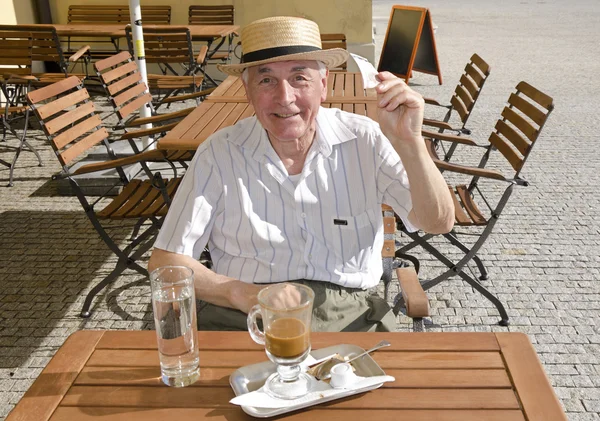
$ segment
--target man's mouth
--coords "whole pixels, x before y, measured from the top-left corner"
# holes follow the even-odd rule
[[[282,114],[274,113],[275,116],[279,118],[289,118],[298,115],[299,113]]]

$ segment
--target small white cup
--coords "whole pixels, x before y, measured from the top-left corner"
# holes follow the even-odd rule
[[[354,372],[352,366],[348,363],[339,363],[331,368],[331,376],[330,385],[335,388],[347,388],[357,381],[358,379],[357,375]]]

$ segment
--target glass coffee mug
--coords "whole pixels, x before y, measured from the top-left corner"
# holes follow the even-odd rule
[[[266,353],[269,359],[277,365],[277,372],[272,374],[267,380],[264,387],[266,392],[275,397],[285,399],[293,399],[306,395],[310,389],[313,379],[301,370],[300,363],[306,359],[311,350],[310,337],[310,330],[314,293],[309,287],[292,283],[279,283],[267,287],[261,290],[258,295],[258,303],[249,312],[247,321],[249,333],[254,341],[265,346]],[[260,315],[262,319],[263,332],[257,324],[257,319]]]

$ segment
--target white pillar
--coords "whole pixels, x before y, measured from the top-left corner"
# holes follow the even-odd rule
[[[141,13],[140,0],[129,0],[130,17],[134,50],[134,59],[138,66],[143,82],[148,86],[146,65],[144,47],[144,43],[142,23],[142,17]],[[151,116],[151,110],[148,105],[144,105],[139,109],[140,115],[142,118]],[[144,137],[142,143],[144,148],[148,146],[150,142],[148,137]],[[152,128],[151,123],[143,126],[142,128],[147,129]],[[149,147],[153,148],[154,146]]]

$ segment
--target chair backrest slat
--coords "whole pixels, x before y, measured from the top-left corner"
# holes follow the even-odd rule
[[[143,80],[142,79],[141,75],[138,71],[134,73],[129,75],[118,81],[107,86],[109,91],[110,95],[114,95]]]
[[[178,64],[186,66],[188,70],[194,68],[195,64],[195,57],[190,32],[187,27],[183,27],[171,26],[173,27],[153,28],[144,28],[144,45],[145,59],[147,63]],[[131,36],[131,29],[128,25],[126,29],[127,41],[130,54],[134,52]]]
[[[28,96],[33,103],[36,104],[43,101],[56,96],[60,93],[76,87],[82,83],[75,75],[48,86],[40,88],[28,93]]]
[[[511,108],[505,107],[502,113],[502,117],[508,121],[521,131],[524,135],[525,134],[530,141],[535,141],[537,137],[538,133],[535,127],[519,114]]]
[[[517,86],[517,91],[525,95],[530,98],[541,106],[545,109],[551,111],[553,107],[553,99],[549,96],[538,90],[526,82],[522,81]]]
[[[41,61],[49,61],[56,62],[64,73],[68,67],[68,65],[65,59],[59,37],[54,26],[48,25],[20,25],[0,25],[0,33],[5,32],[13,33],[14,39],[29,40],[31,43],[31,58],[32,62]],[[4,42],[0,48],[4,48]],[[0,57],[3,55],[0,52]]]
[[[453,95],[453,96],[450,101],[452,106],[453,106],[453,109],[457,111],[460,117],[461,121],[465,122],[469,115],[469,112],[462,101],[457,95]]]
[[[107,68],[115,66],[131,58],[131,56],[128,51],[123,51],[119,53],[102,60],[95,62],[94,66],[97,71],[102,71],[107,69]]]
[[[60,112],[68,107],[73,106],[82,101],[89,98],[89,95],[86,89],[81,89],[62,97],[51,103],[43,105],[37,109],[38,114],[40,118],[45,119],[51,116]]]
[[[462,87],[466,88],[469,93],[474,100],[478,95],[479,91],[478,87],[472,79],[463,74],[461,77],[459,82]]]
[[[119,118],[123,119],[130,115],[133,112],[138,109],[145,104],[152,102],[152,97],[150,93],[147,93],[130,102],[121,108],[118,112]]]
[[[515,171],[519,171],[521,169],[523,161],[522,157],[520,157],[510,145],[507,141],[502,138],[495,132],[490,135],[489,140],[498,150],[509,162]]]
[[[103,74],[103,81],[107,84],[125,75],[133,72],[138,70],[137,65],[135,62],[132,61],[124,65],[118,67]]]
[[[85,5],[70,5],[68,11],[68,23],[77,23],[81,24],[88,23],[106,23],[110,24],[119,23],[130,23],[130,13],[128,5]],[[170,24],[171,16],[171,6],[161,5],[157,5],[149,6],[143,5],[141,9],[142,15],[142,19],[145,24]]]
[[[234,5],[217,5],[209,6],[191,5],[188,10],[188,23],[195,25],[234,25]]]
[[[83,153],[104,140],[108,137],[108,133],[105,128],[101,128],[96,130],[87,136],[73,144],[67,149],[62,152],[61,151],[59,156],[63,163],[63,165],[67,165]]]
[[[481,72],[485,75],[489,74],[490,68],[489,64],[482,59],[478,54],[474,53],[470,58],[473,63],[478,67]]]
[[[538,125],[543,124],[546,116],[544,112],[538,108],[533,104],[517,94],[512,93],[509,99],[509,104],[520,110],[524,114],[526,115]]]
[[[321,33],[321,39],[322,49],[342,48],[347,50],[347,42],[346,35],[342,33]],[[345,62],[338,67],[330,70],[346,71],[347,67],[347,63]]]
[[[479,72],[477,68],[470,63],[465,67],[465,72],[468,76],[472,78],[473,80],[478,86],[481,85],[485,78],[485,75],[483,75]]]
[[[92,117],[88,118],[64,131],[52,139],[57,148],[62,148],[81,136],[87,132],[91,131],[96,128],[102,126],[102,121],[98,115],[93,115]]]
[[[135,98],[140,94],[144,93],[146,90],[146,86],[143,84],[137,84],[132,87],[124,91],[120,94],[114,97],[114,101],[117,106],[119,106]]]
[[[519,151],[524,156],[530,148],[531,144],[512,127],[503,120],[498,120],[495,127],[496,131],[512,143]]]
[[[32,72],[31,68],[32,64],[32,40],[30,34],[23,33],[22,31],[0,30],[0,72],[7,74],[30,75]]]
[[[461,100],[465,106],[466,109],[470,112],[470,111],[474,104],[474,101],[472,97],[465,87],[461,86],[457,86],[456,91],[455,91],[457,95]]]
[[[66,112],[55,118],[46,122],[45,127],[48,134],[52,135],[64,128],[85,117],[93,114],[94,110],[94,105],[92,102],[88,102],[76,108]]]

